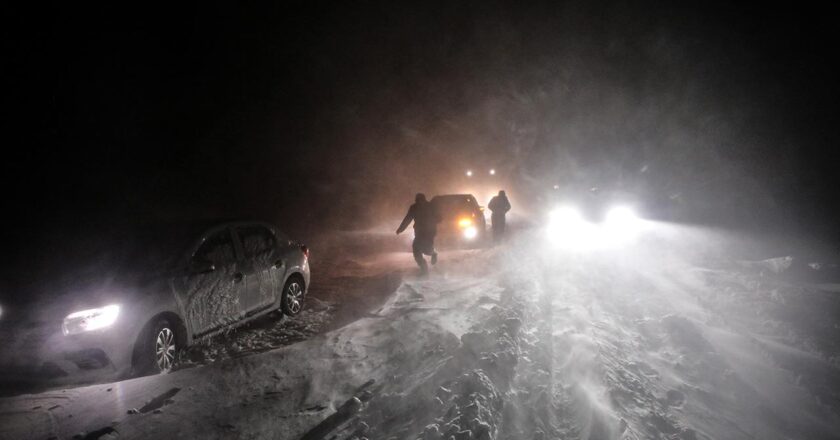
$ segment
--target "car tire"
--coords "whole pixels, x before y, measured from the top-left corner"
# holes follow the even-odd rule
[[[138,345],[135,370],[139,375],[164,374],[171,372],[178,353],[180,337],[178,333],[178,328],[165,318],[160,318],[151,322]]]
[[[283,289],[281,297],[281,309],[286,316],[295,316],[299,314],[303,308],[305,292],[303,281],[297,277],[291,277],[286,283]]]

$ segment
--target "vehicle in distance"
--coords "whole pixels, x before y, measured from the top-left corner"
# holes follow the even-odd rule
[[[440,215],[441,221],[438,225],[438,241],[444,245],[454,244],[469,247],[475,247],[482,243],[486,235],[486,222],[483,208],[478,203],[474,196],[470,194],[450,194],[448,195],[438,195],[432,198],[431,202]]]
[[[68,362],[83,370],[111,367],[119,377],[170,371],[181,348],[276,310],[290,316],[300,314],[310,281],[309,250],[288,238],[269,223],[244,221],[227,221],[185,224],[133,227],[127,232],[109,231],[108,239],[98,238],[99,248],[107,252],[107,265],[100,260],[95,277],[84,277],[92,271],[79,271],[75,281],[67,284],[66,293],[42,302],[47,306],[29,314],[21,307],[16,314],[7,309],[3,317],[4,328],[14,323],[25,328],[40,325],[39,336],[17,337],[13,341],[32,345],[13,347],[7,344],[5,357],[19,356],[66,371],[73,370]],[[35,351],[34,356],[21,355],[28,350]]]
[[[546,226],[549,241],[560,247],[578,250],[599,249],[627,244],[635,240],[646,224],[637,214],[639,203],[629,194],[618,191],[605,191],[594,187],[587,190],[571,191],[558,197],[551,206]]]

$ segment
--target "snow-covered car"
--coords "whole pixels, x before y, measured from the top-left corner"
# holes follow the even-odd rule
[[[173,367],[177,350],[276,310],[293,317],[301,311],[310,281],[309,252],[307,247],[289,239],[272,225],[261,222],[226,221],[188,224],[145,226],[111,234],[102,248],[107,254],[97,261],[94,270],[78,270],[63,287],[63,291],[23,307],[6,306],[2,322],[4,344],[0,351],[4,363],[48,365],[66,372],[76,368],[85,370],[109,367],[119,376],[167,372]]]
[[[462,245],[470,247],[479,245],[485,239],[486,229],[486,222],[483,208],[478,203],[474,196],[470,194],[450,194],[448,195],[438,195],[432,198],[431,202],[435,207],[441,218],[441,222],[438,225],[438,241],[445,245],[449,244]]]

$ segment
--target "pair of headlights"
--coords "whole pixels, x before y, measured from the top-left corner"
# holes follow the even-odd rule
[[[79,311],[70,314],[64,318],[62,328],[64,335],[72,335],[101,329],[109,327],[115,323],[119,315],[120,309],[120,305],[109,305],[104,307]]]
[[[553,210],[550,214],[546,230],[549,241],[557,246],[577,250],[594,249],[626,244],[634,239],[641,231],[644,223],[630,207],[616,206],[609,210],[603,222],[597,223],[587,221],[578,209],[572,206],[563,206]]]

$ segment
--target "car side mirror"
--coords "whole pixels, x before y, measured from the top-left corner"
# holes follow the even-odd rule
[[[188,271],[192,274],[200,274],[209,273],[215,271],[215,266],[212,262],[208,260],[195,259],[190,262],[188,267]]]

